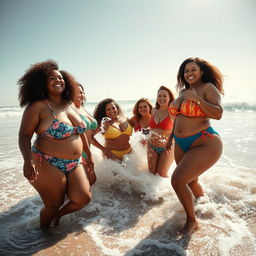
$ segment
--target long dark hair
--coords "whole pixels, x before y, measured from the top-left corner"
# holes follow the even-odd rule
[[[106,105],[110,103],[114,103],[114,104],[116,107],[118,111],[118,114],[122,113],[121,109],[119,105],[114,99],[111,98],[107,98],[99,102],[95,108],[93,116],[94,116],[94,119],[95,118],[100,125],[102,118],[106,116]]]
[[[202,82],[206,83],[209,82],[213,84],[219,91],[220,93],[224,94],[223,87],[223,76],[217,67],[214,66],[205,60],[202,59],[197,57],[195,58],[191,57],[191,58],[186,59],[181,65],[178,71],[177,78],[177,84],[176,86],[178,90],[179,90],[185,87],[187,89],[189,88],[189,84],[186,81],[184,77],[185,66],[189,63],[192,62],[196,63],[199,67],[202,72],[203,70],[202,81]]]

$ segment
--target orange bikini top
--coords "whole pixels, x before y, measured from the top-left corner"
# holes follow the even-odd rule
[[[188,117],[207,117],[206,113],[194,102],[189,100],[183,100],[179,110],[175,107],[173,103],[170,104],[169,109],[169,113],[172,115],[176,115],[174,116],[181,114]]]

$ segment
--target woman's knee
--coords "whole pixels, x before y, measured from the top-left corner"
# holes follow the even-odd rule
[[[65,200],[59,200],[61,201],[56,201],[48,202],[44,203],[44,209],[45,209],[52,212],[57,212],[59,208],[63,205],[64,201]]]
[[[184,184],[184,180],[178,175],[175,175],[175,174],[174,172],[171,178],[171,184],[174,189],[175,190],[180,189],[178,188],[187,184]]]
[[[72,199],[72,200],[75,204],[79,206],[78,208],[82,208],[88,204],[89,204],[92,199],[92,193],[90,191],[86,191],[86,192],[79,194],[80,195],[73,198]]]

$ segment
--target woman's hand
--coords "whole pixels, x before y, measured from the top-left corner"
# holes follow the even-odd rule
[[[115,160],[116,158],[116,156],[112,153],[110,148],[104,147],[102,150],[103,154],[109,159]]]
[[[170,136],[168,140],[166,145],[166,149],[167,151],[171,151],[171,150],[173,143],[173,138],[170,138],[173,136]]]
[[[184,90],[184,92],[182,94],[184,99],[189,100],[195,102],[196,102],[200,101],[201,97],[197,94],[196,90],[193,88],[194,89],[190,89]]]
[[[89,173],[90,172],[94,172],[94,163],[91,157],[89,157],[85,160],[87,161],[83,161],[82,164],[85,165]]]
[[[26,178],[31,182],[34,182],[37,178],[39,173],[38,172],[36,169],[36,167],[33,160],[27,160],[29,161],[24,161],[23,169],[23,173]]]

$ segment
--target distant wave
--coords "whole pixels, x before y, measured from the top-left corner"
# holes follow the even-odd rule
[[[223,106],[224,110],[229,111],[256,111],[256,104],[250,104],[243,102],[237,102],[235,103],[224,103]]]
[[[235,102],[229,102],[223,104],[223,107],[225,111],[249,111],[256,112],[256,103]],[[21,116],[24,110],[24,108],[20,108],[19,106],[7,106],[5,107],[0,107],[0,118],[15,117]],[[118,102],[125,113],[131,114],[132,110],[133,107],[136,101],[120,101]],[[86,102],[87,109],[92,113],[97,103],[93,102],[88,102],[87,104]]]

